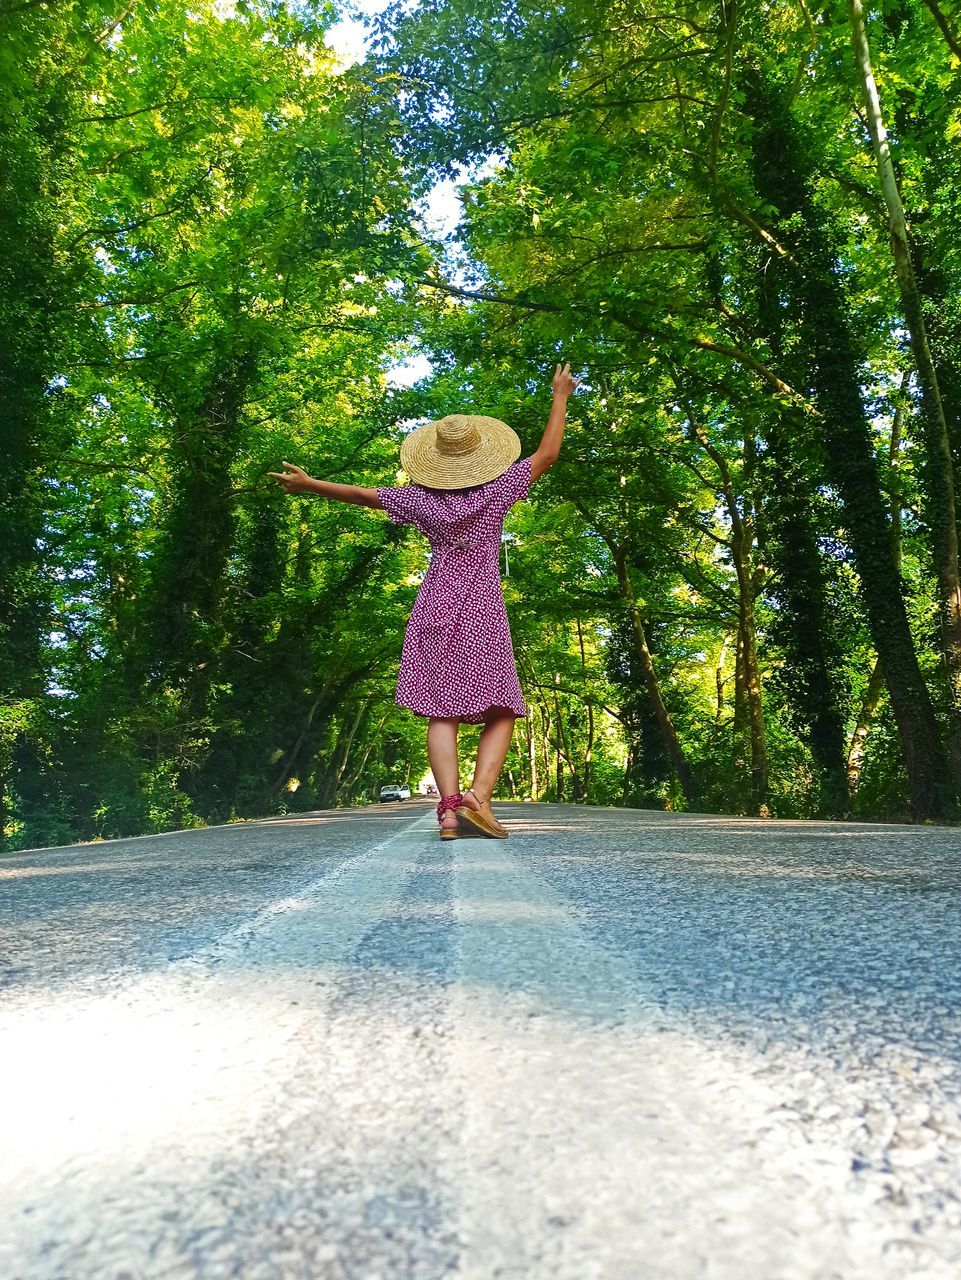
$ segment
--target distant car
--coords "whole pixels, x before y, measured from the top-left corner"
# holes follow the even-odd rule
[[[408,786],[396,784],[393,784],[382,787],[379,795],[380,802],[408,800],[411,798],[411,792]]]

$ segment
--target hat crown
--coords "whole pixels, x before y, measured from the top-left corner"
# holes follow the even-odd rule
[[[501,475],[521,453],[521,443],[515,432],[501,420],[479,414],[453,414],[425,424],[406,434],[401,445],[401,464],[412,481],[436,489],[463,489],[483,484]]]
[[[480,442],[480,434],[475,423],[470,415],[451,415],[438,421],[436,431],[436,448],[439,453],[448,457],[458,457],[472,453]]]

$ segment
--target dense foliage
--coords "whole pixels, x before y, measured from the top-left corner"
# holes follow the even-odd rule
[[[956,818],[961,779],[961,597],[955,476],[961,457],[961,23],[935,0],[672,4],[433,0],[386,9],[365,62],[339,67],[324,43],[334,12],[304,0],[8,3],[0,9],[0,361],[5,446],[0,455],[0,820],[7,847],[111,836],[371,799],[383,781],[420,779],[427,766],[422,723],[392,702],[403,627],[427,558],[424,544],[365,508],[287,497],[263,474],[288,458],[323,478],[391,485],[405,424],[470,406],[510,422],[533,452],[549,408],[549,370],[563,357],[584,373],[560,460],[508,519],[502,570],[529,719],[520,721],[501,787],[503,796],[797,815]],[[430,236],[417,208],[433,183],[466,172],[457,238]],[[387,381],[389,364],[413,351],[428,355],[434,372],[407,390]]]

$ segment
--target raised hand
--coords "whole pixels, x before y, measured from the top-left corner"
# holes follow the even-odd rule
[[[312,487],[312,479],[303,469],[287,462],[282,462],[286,473],[266,473],[271,477],[277,479],[287,494],[294,494],[310,491]]]
[[[553,393],[570,396],[579,384],[579,380],[570,373],[570,363],[562,365],[557,363],[552,383]]]

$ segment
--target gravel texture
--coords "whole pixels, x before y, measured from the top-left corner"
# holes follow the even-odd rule
[[[434,1280],[441,1277],[602,1280],[955,1280],[961,1272],[961,834],[949,829],[743,820],[573,806],[495,804],[510,839],[439,842],[433,808],[417,802],[8,856],[0,860],[0,1184],[0,1280],[152,1280],[156,1277],[240,1277],[244,1280]]]

